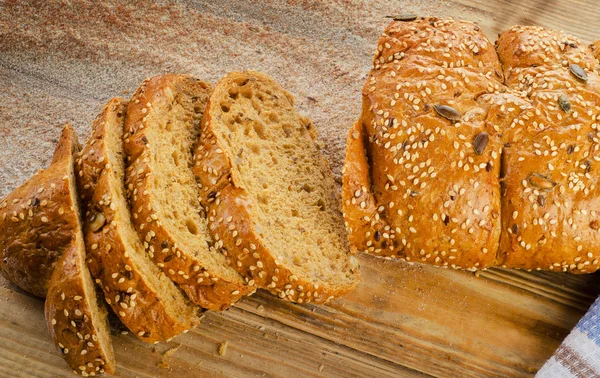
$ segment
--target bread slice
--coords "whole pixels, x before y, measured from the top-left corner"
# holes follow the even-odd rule
[[[105,106],[102,112],[94,122],[92,136],[86,145],[78,162],[80,194],[85,205],[84,231],[89,267],[98,284],[103,290],[105,298],[124,325],[144,342],[156,342],[166,340],[188,330],[198,323],[197,309],[149,258],[133,226],[124,186],[125,175],[123,146],[121,139],[127,106],[127,102],[122,99],[112,99]]]
[[[45,306],[45,314],[51,336],[68,364],[75,372],[85,376],[105,373],[113,373],[115,369],[115,362],[105,308],[97,296],[92,278],[85,262],[85,248],[79,216],[80,212],[77,200],[72,152],[79,152],[80,147],[75,133],[70,126],[66,126],[59,142],[53,164],[62,164],[64,174],[61,178],[68,187],[68,198],[49,198],[46,207],[62,209],[63,214],[69,214],[72,222],[62,227],[62,237],[67,235],[70,240],[64,248],[50,279]],[[57,226],[60,218],[48,220]],[[39,188],[44,188],[44,183],[39,182]],[[32,227],[31,232],[41,232]]]
[[[358,281],[358,261],[349,251],[343,222],[339,192],[327,162],[315,141],[316,134],[310,121],[300,116],[294,109],[292,96],[271,78],[261,73],[250,71],[231,73],[220,81],[211,95],[204,115],[201,141],[195,152],[194,172],[201,187],[202,200],[209,213],[210,231],[238,271],[245,276],[249,283],[269,290],[281,298],[302,303],[312,302],[321,303],[352,289]]]
[[[210,85],[186,75],[167,74],[146,80],[134,94],[128,106],[125,126],[124,145],[128,160],[126,172],[128,189],[132,207],[133,220],[139,235],[153,260],[174,282],[178,283],[192,301],[205,308],[219,310],[226,308],[243,296],[251,293],[256,289],[246,284],[241,276],[227,264],[225,257],[215,249],[208,233],[204,210],[199,202],[199,194],[192,169],[192,150],[199,137],[201,118],[211,89]]]
[[[75,133],[70,126],[66,126],[56,149],[51,165],[46,170],[40,171],[0,202],[0,270],[7,279],[24,290],[39,297],[45,297],[51,275],[59,258],[70,244],[74,235],[73,231],[78,221],[72,209],[75,205],[73,201],[76,197],[73,171],[73,153],[81,149]]]

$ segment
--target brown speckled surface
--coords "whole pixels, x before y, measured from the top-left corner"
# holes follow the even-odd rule
[[[453,16],[479,22],[489,39],[513,24],[534,24],[561,29],[590,42],[600,37],[600,28],[594,27],[600,7],[588,1],[535,0],[486,2],[479,0],[433,1],[316,1],[312,0],[160,2],[158,6],[142,0],[131,6],[71,0],[44,2],[0,0],[0,196],[4,196],[40,168],[47,166],[62,124],[70,120],[84,141],[90,133],[92,120],[106,100],[114,96],[129,96],[145,77],[166,72],[190,73],[213,83],[230,70],[255,69],[271,75],[295,96],[298,109],[313,119],[338,178],[342,164],[346,131],[360,112],[360,94],[379,35],[387,23],[386,14],[417,12],[422,15]],[[378,260],[362,256],[362,282],[354,293],[323,307],[294,305],[260,292],[223,313],[208,313],[196,329],[154,349],[141,343],[132,335],[114,336],[119,375],[128,377],[267,376],[418,376],[422,373],[437,376],[528,376],[541,366],[598,294],[597,275],[582,276],[490,270],[476,278],[472,274]],[[51,377],[71,375],[52,343],[45,327],[42,302],[26,295],[0,278],[0,377]],[[228,340],[227,354],[219,356],[218,345]]]

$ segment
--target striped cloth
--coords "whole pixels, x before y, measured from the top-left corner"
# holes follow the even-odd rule
[[[553,355],[537,373],[536,378],[587,378],[600,377],[600,298],[598,298],[588,311],[558,348]]]

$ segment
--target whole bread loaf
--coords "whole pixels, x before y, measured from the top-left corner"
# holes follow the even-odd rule
[[[45,170],[39,172],[11,193],[0,202],[0,270],[7,279],[24,290],[40,297],[45,297],[48,289],[48,283],[58,259],[71,244],[74,236],[74,231],[78,226],[78,220],[74,210],[76,205],[74,201],[77,197],[73,171],[74,158],[73,154],[79,151],[81,147],[71,126],[67,125],[56,148],[51,165]]]
[[[353,248],[377,255],[456,268],[478,269],[494,266],[526,269],[587,272],[597,271],[600,252],[594,247],[600,240],[597,204],[600,200],[594,168],[599,160],[596,116],[600,109],[600,88],[593,51],[574,37],[537,27],[515,27],[502,34],[497,43],[497,53],[475,24],[447,19],[426,18],[408,22],[392,22],[380,38],[372,69],[363,90],[363,107],[360,119],[349,132],[343,178],[344,213]]]
[[[293,97],[271,78],[258,72],[232,72],[218,83],[209,99],[202,121],[203,125],[200,141],[195,152],[194,170],[200,186],[203,205],[207,208],[211,234],[232,264],[245,278],[249,285],[267,289],[281,298],[302,303],[312,302],[321,303],[350,291],[358,281],[358,260],[349,253],[342,217],[340,198],[327,161],[320,152],[312,122],[298,114],[294,108]]]
[[[218,250],[208,232],[206,214],[199,201],[199,193],[192,169],[192,152],[200,134],[201,120],[211,89],[210,85],[187,75],[168,74],[147,79],[135,93],[129,103],[125,122],[124,147],[127,157],[127,186],[132,206],[133,222],[150,256],[169,278],[178,284],[193,302],[205,308],[221,310],[254,291],[228,263],[225,258]]]
[[[113,374],[115,367],[115,363],[106,310],[102,302],[102,295],[97,296],[95,286],[85,261],[86,254],[81,225],[74,172],[74,163],[73,154],[79,152],[80,148],[76,134],[68,124],[64,129],[58,145],[53,164],[64,164],[64,175],[61,179],[69,185],[68,198],[48,198],[49,206],[60,208],[71,215],[73,222],[64,227],[63,232],[70,235],[68,244],[63,247],[62,252],[49,281],[45,307],[45,315],[50,333],[62,356],[76,374],[81,374],[85,376],[106,373]],[[38,182],[39,187],[44,189],[43,182]]]
[[[128,103],[122,99],[111,99],[93,123],[92,134],[78,160],[78,173],[79,192],[85,208],[84,232],[88,254],[87,263],[97,283],[102,289],[106,299],[123,324],[144,342],[155,342],[166,340],[190,329],[198,323],[197,310],[172,282],[149,258],[133,226],[124,186],[125,174],[124,162],[125,158],[122,142],[123,128]]]

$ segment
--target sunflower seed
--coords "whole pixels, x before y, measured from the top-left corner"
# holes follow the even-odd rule
[[[538,173],[532,173],[529,178],[528,180],[530,184],[539,189],[546,191],[550,191],[557,185],[556,182],[555,182],[551,180],[547,177]]]
[[[589,223],[589,227],[595,231],[598,231],[596,230],[600,229],[600,221],[598,220],[594,220]]]
[[[569,145],[569,147],[567,149],[567,154],[569,155],[573,153],[575,148],[575,146],[573,145]]]
[[[561,94],[558,100],[558,103],[560,107],[564,112],[568,113],[571,109],[571,104],[567,96],[563,94],[562,96]]]
[[[439,115],[449,120],[454,122],[459,121],[461,120],[462,116],[457,110],[449,106],[445,105],[434,105],[434,108]]]
[[[580,66],[576,64],[571,64],[569,67],[571,73],[578,79],[585,82],[588,80],[588,76],[584,69]]]
[[[90,218],[90,228],[92,232],[97,232],[105,225],[106,221],[106,219],[102,213],[94,213]]]
[[[481,155],[487,146],[489,142],[489,135],[485,132],[483,132],[479,134],[474,138],[473,146],[475,151],[477,155]]]
[[[401,14],[399,15],[389,15],[385,17],[387,18],[391,18],[395,21],[412,21],[416,19],[417,19],[418,16],[414,14]]]

